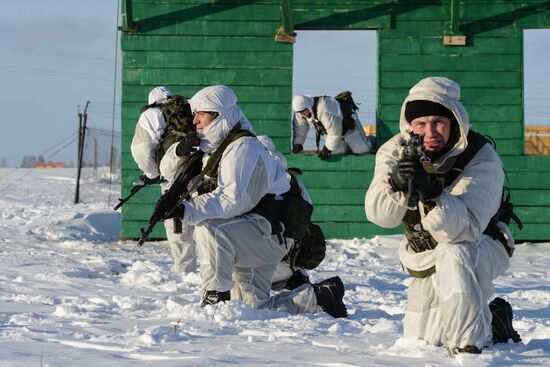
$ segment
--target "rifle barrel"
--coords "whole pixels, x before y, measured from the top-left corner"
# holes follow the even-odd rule
[[[119,200],[119,203],[113,208],[115,211],[119,209],[124,203],[127,200],[123,200],[122,198],[117,199]]]
[[[131,190],[129,195],[123,199],[119,198],[119,203],[113,208],[115,211],[117,210],[126,202],[140,190],[147,185],[135,185]]]
[[[148,238],[149,233],[150,234],[152,227],[151,229],[151,225],[147,230],[145,230],[142,228],[140,228],[141,234],[141,236],[137,244],[138,247],[141,247]]]

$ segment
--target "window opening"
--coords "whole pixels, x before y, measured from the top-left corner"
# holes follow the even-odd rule
[[[305,94],[313,96],[329,95],[333,97],[343,91],[350,91],[359,108],[358,115],[367,135],[375,135],[376,125],[376,69],[377,63],[376,30],[365,30],[325,31],[317,30],[315,31],[298,31],[294,48],[292,95]],[[304,146],[304,151],[312,151],[316,150],[315,129],[310,127]],[[320,148],[324,143],[322,138]]]
[[[524,110],[525,154],[536,155],[550,155],[550,90],[548,87],[550,84],[550,68],[548,46],[550,43],[550,29],[524,30]]]

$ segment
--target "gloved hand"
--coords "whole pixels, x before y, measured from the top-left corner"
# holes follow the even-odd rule
[[[319,152],[318,157],[322,160],[328,160],[328,158],[331,152],[325,145],[322,150]]]
[[[292,149],[292,153],[296,154],[303,151],[303,145],[301,144],[293,144]]]
[[[153,178],[151,178],[147,177],[144,173],[144,175],[140,176],[140,180],[142,181],[144,185],[148,185],[160,183],[161,180],[160,175]]]
[[[403,160],[399,160],[394,168],[389,180],[389,182],[394,192],[400,191],[403,192],[408,192],[408,180],[407,178],[403,176],[399,169],[399,163]]]
[[[195,134],[191,134],[183,137],[176,147],[176,155],[180,157],[191,153],[196,151],[200,143],[200,138]]]
[[[185,212],[185,208],[184,206],[180,204],[181,205],[177,205],[171,213],[166,213],[163,218],[164,220],[174,218],[183,218]]]
[[[435,177],[427,172],[420,161],[420,156],[413,156],[411,157],[405,157],[397,164],[398,175],[404,178],[408,181],[409,178],[413,180],[421,202],[423,202],[434,199],[442,193],[442,185],[436,181]]]

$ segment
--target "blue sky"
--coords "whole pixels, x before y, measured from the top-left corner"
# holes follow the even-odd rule
[[[77,132],[77,105],[82,109],[89,99],[88,124],[93,127],[110,129],[112,122],[117,6],[116,0],[77,1],[73,0],[20,0],[16,1],[2,1],[0,5],[0,77],[3,83],[0,92],[3,120],[0,126],[0,158],[6,157],[10,166],[19,166],[23,156],[43,154],[46,159],[67,161],[76,159],[76,143],[69,144]],[[361,118],[363,123],[373,123],[374,116],[376,45],[374,32],[349,31],[345,32],[300,32],[296,47],[294,87],[295,93],[335,94],[343,90],[351,90],[357,100],[361,102]],[[526,118],[533,124],[550,123],[550,105],[550,30],[528,32],[525,42],[526,58]],[[362,60],[356,66],[337,57],[344,52],[353,60]],[[120,131],[119,104],[117,99],[115,129]],[[325,45],[326,54],[319,54],[319,42]],[[365,64],[373,66],[367,68],[371,73],[365,73]],[[339,75],[334,73],[335,68],[342,69]]]
[[[19,166],[23,156],[43,154],[45,158],[75,137],[78,125],[77,106],[84,107],[86,101],[90,100],[88,125],[99,127],[111,128],[114,78],[114,65],[117,7],[116,0],[77,1],[71,0],[20,0],[16,1],[2,1],[0,5],[0,76],[2,82],[1,95],[3,120],[0,126],[0,157],[6,157],[10,166]],[[52,156],[50,160],[76,161],[76,142]],[[117,130],[121,122],[117,119]]]

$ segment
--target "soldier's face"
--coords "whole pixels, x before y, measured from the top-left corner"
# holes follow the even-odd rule
[[[451,121],[449,118],[441,116],[422,116],[424,117],[419,117],[411,121],[411,126],[414,133],[424,137],[424,146],[427,152],[436,152],[441,150],[450,139],[451,127]]]
[[[307,109],[305,109],[301,111],[296,112],[303,117],[308,118],[312,115],[311,114],[310,110],[306,108]]]
[[[194,124],[197,130],[201,130],[207,127],[214,119],[214,118],[210,113],[201,111],[198,111],[194,113],[193,125]]]

